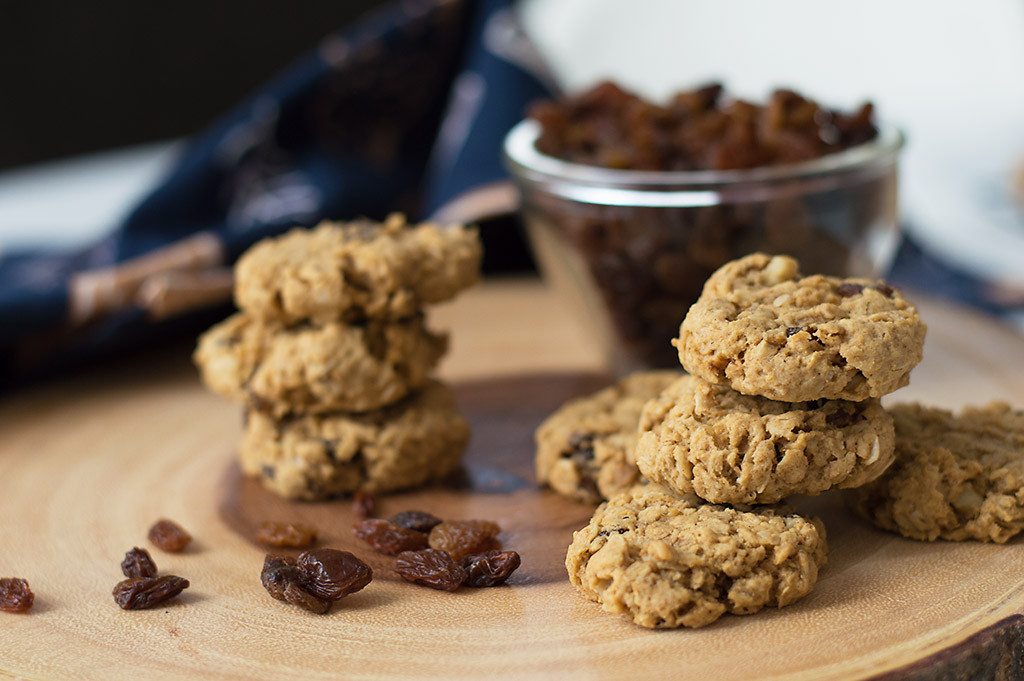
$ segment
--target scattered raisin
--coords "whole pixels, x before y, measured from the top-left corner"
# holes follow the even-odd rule
[[[149,578],[157,576],[158,570],[148,551],[142,548],[134,547],[131,551],[127,552],[124,559],[121,564],[121,569],[126,578]]]
[[[306,576],[304,570],[298,566],[295,559],[283,556],[267,555],[261,573],[261,582],[264,587],[273,598],[290,603],[319,614],[326,613],[332,603],[328,600],[320,598],[307,591],[305,587]]]
[[[461,560],[464,556],[475,553],[480,553],[494,548],[495,539],[500,532],[499,526],[493,522],[480,520],[469,520],[465,521],[446,521],[434,527],[429,534],[429,547],[447,552],[456,560]]]
[[[355,493],[353,501],[353,509],[358,518],[368,518],[373,517],[375,513],[376,499],[372,493],[361,490]]]
[[[175,597],[191,585],[188,580],[174,575],[166,575],[158,577],[129,578],[117,584],[112,591],[115,602],[123,609],[128,610],[146,609],[160,605]]]
[[[489,587],[503,584],[514,571],[521,565],[520,555],[514,551],[505,551],[493,550],[484,553],[467,555],[462,560],[462,566],[467,573],[466,586],[473,587]]]
[[[402,512],[390,518],[390,522],[406,529],[427,533],[434,527],[443,521],[430,513],[414,510]]]
[[[267,521],[260,524],[256,536],[257,541],[276,547],[295,548],[304,548],[313,545],[317,538],[317,531],[315,527],[300,523],[288,523]]]
[[[26,612],[34,605],[34,595],[25,579],[17,578],[0,578],[0,611],[13,612]]]
[[[803,330],[803,327],[788,327],[786,330],[786,337],[790,337],[798,333]]]
[[[354,524],[354,531],[357,537],[368,543],[380,552],[389,555],[394,555],[404,551],[413,551],[426,548],[428,544],[428,539],[425,533],[401,527],[390,521],[381,519],[367,519]]]
[[[447,552],[430,548],[417,551],[405,551],[398,554],[395,569],[397,574],[408,581],[441,590],[452,591],[456,590],[467,579],[467,573]]]
[[[372,579],[372,569],[352,553],[327,548],[323,548],[304,552],[297,557],[297,564],[304,572],[304,589],[320,599],[338,600],[365,587]]]
[[[849,297],[857,295],[862,292],[864,287],[862,285],[853,283],[843,283],[839,285],[839,292],[842,297]]]
[[[895,291],[895,289],[884,282],[879,282],[875,287],[878,291],[882,293],[886,298],[891,298]]]
[[[159,519],[150,529],[148,535],[149,541],[162,550],[169,552],[179,552],[184,550],[191,540],[191,535],[173,521],[166,519]]]

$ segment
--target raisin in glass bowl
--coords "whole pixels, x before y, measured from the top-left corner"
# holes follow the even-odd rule
[[[509,131],[504,144],[505,162],[521,193],[521,211],[531,244],[545,277],[605,348],[612,369],[620,374],[647,367],[679,367],[671,341],[709,274],[727,261],[758,251],[795,256],[805,273],[876,277],[889,268],[899,242],[896,194],[898,154],[904,142],[900,131],[882,126],[874,139],[842,151],[804,162],[736,170],[655,171],[610,169],[565,161],[539,152],[535,145],[541,126],[528,118]]]

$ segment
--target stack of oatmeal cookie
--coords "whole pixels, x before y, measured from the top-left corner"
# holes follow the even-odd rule
[[[476,230],[427,224],[409,226],[401,215],[392,215],[383,223],[362,220],[343,224],[326,222],[311,230],[296,229],[283,236],[258,243],[240,258],[235,268],[235,300],[241,311],[204,333],[193,356],[208,389],[245,404],[245,427],[239,451],[244,472],[259,477],[267,488],[285,497],[313,500],[361,490],[384,492],[413,486],[445,476],[456,467],[468,438],[468,425],[458,412],[450,389],[429,375],[447,349],[447,335],[431,332],[425,325],[423,305],[444,301],[479,280],[481,249]]]
[[[857,488],[881,476],[894,460],[894,425],[878,398],[908,383],[910,370],[920,361],[926,328],[913,306],[884,282],[801,275],[793,258],[755,254],[725,265],[712,275],[682,324],[676,344],[682,365],[691,375],[678,378],[642,408],[634,458],[640,473],[653,484],[621,493],[599,509],[588,527],[576,533],[566,559],[571,581],[589,598],[601,602],[606,610],[625,613],[638,624],[650,627],[703,626],[726,612],[747,615],[767,605],[785,606],[811,591],[827,553],[823,523],[773,505],[796,493],[815,495],[832,488]]]

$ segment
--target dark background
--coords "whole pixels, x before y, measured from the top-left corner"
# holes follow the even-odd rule
[[[98,150],[183,136],[196,132],[301,55],[314,48],[321,38],[347,25],[375,7],[385,4],[385,0],[218,1],[182,0],[170,4],[122,0],[87,2],[35,0],[4,3],[0,15],[0,169]]]

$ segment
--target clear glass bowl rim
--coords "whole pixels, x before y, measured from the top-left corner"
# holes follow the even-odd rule
[[[806,179],[894,163],[905,142],[904,134],[895,127],[879,125],[879,133],[873,140],[849,149],[805,162],[738,170],[648,171],[609,169],[565,161],[542,153],[536,149],[535,142],[541,132],[538,121],[527,118],[515,125],[506,136],[503,144],[504,160],[510,171],[518,178],[536,182],[553,181],[600,187],[616,187],[661,191],[683,187],[718,187],[743,184]]]

